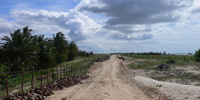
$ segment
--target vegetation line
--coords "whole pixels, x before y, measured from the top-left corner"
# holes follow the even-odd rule
[[[27,27],[24,27],[22,31],[19,29],[16,30],[12,33],[10,33],[10,36],[5,36],[1,39],[3,43],[0,43],[0,90],[1,88],[2,90],[5,85],[6,77],[7,73],[7,69],[10,69],[10,73],[8,76],[9,81],[12,87],[13,86],[17,85],[21,80],[21,91],[24,92],[23,85],[24,82],[27,82],[31,80],[30,76],[31,76],[34,71],[33,76],[36,77],[40,74],[41,73],[37,71],[35,71],[40,69],[47,70],[48,68],[48,72],[54,73],[56,67],[62,63],[67,61],[71,61],[75,59],[75,57],[79,56],[80,57],[88,57],[93,54],[92,50],[89,54],[88,52],[79,50],[75,42],[74,41],[68,42],[65,37],[63,33],[61,32],[56,33],[52,38],[47,38],[46,39],[44,35],[33,35],[31,34],[32,30]],[[41,70],[42,75],[46,73],[46,70],[45,72]],[[52,77],[53,79],[53,74]]]

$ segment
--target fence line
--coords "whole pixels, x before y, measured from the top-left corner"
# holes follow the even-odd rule
[[[85,74],[87,71],[91,66],[95,62],[101,62],[109,59],[109,54],[108,56],[101,58],[99,58],[86,64],[85,66],[79,67],[68,66],[61,68],[57,69],[57,65],[55,72],[52,67],[50,73],[48,70],[50,69],[40,70],[42,69],[36,70],[32,67],[32,71],[16,71],[10,72],[10,68],[8,71],[7,69],[7,74],[6,81],[0,81],[1,82],[6,82],[6,86],[2,86],[0,87],[0,91],[5,89],[6,87],[6,94],[7,92],[6,96],[9,97],[9,92],[9,88],[15,87],[16,89],[21,84],[22,92],[25,92],[22,90],[26,89],[25,90],[29,89],[26,85],[30,86],[31,85],[31,89],[38,86],[38,85],[41,86],[50,82],[55,82],[53,81],[58,80],[62,78],[67,78],[65,77],[81,74]],[[12,81],[14,81],[9,79],[14,79],[12,78],[13,77],[9,78],[9,74],[11,77],[11,73],[13,76],[13,72],[16,80],[15,80],[14,84]],[[5,96],[5,94],[1,93],[3,94],[0,94],[0,98],[4,96]],[[19,83],[21,77],[23,82]],[[36,74],[39,73],[39,75],[35,75],[34,73],[36,72]],[[16,78],[16,76],[15,73],[19,74]],[[27,75],[28,76],[31,78],[29,79],[27,79]],[[26,79],[23,80],[24,75],[26,78]],[[12,94],[14,93],[13,90],[10,94]],[[42,81],[46,79],[46,83],[45,81]],[[49,78],[49,77],[51,77],[50,81]],[[21,76],[20,74],[21,72],[22,74]],[[31,75],[29,76],[29,72]],[[18,77],[19,79],[18,81],[17,79]],[[22,85],[25,85],[25,87],[24,89],[24,86]],[[17,80],[18,82],[18,83],[16,82]],[[30,81],[30,84],[29,84]]]

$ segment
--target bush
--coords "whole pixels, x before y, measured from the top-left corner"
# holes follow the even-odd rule
[[[195,58],[195,61],[198,61],[199,63],[200,59],[200,49],[197,51],[195,51],[195,56],[194,54]]]
[[[7,75],[7,71],[5,66],[4,65],[0,65],[0,84],[5,84],[6,79]]]

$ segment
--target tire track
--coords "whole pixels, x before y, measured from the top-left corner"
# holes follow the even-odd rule
[[[61,100],[61,98],[66,98],[66,100],[139,100],[149,100],[145,94],[144,95],[143,91],[136,87],[136,85],[131,83],[130,81],[123,72],[123,70],[125,70],[121,64],[121,60],[118,59],[116,55],[110,57],[110,60],[108,60],[104,62],[94,64],[91,68],[91,70],[89,74],[90,76],[91,77],[83,81],[83,84],[79,84],[68,88],[63,89],[65,90],[55,92],[55,95],[53,95],[47,98],[47,100]]]

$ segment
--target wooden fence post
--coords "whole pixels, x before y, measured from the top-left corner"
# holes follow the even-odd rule
[[[82,74],[82,66],[80,69],[80,73]]]
[[[31,86],[32,90],[33,89],[33,85],[34,73],[34,67],[32,65],[32,75]]]
[[[69,77],[70,76],[69,67],[67,67],[67,77]]]
[[[41,88],[42,86],[42,76],[41,67],[40,70],[40,74],[41,84]]]
[[[22,89],[22,93],[24,93],[23,85],[24,81],[24,68],[22,68],[22,83],[21,87]]]
[[[68,77],[68,70],[66,65],[66,77]]]
[[[75,67],[75,74],[77,74],[77,67]]]
[[[76,67],[72,68],[74,69],[73,72],[74,70],[73,75],[77,74],[76,73]]]
[[[54,81],[53,74],[54,76],[53,69],[53,65],[52,68],[52,81]]]
[[[75,75],[76,71],[76,67],[73,67],[73,75]]]
[[[71,76],[71,65],[69,68],[69,76]]]
[[[66,77],[68,77],[68,71],[67,73],[68,69],[67,71],[67,65],[66,67]]]
[[[57,77],[57,81],[58,79],[58,70],[56,65]]]
[[[48,68],[47,70],[47,84],[48,82]]]
[[[79,73],[82,74],[81,69],[81,67],[79,67]]]
[[[65,79],[67,76],[67,67],[65,67]]]
[[[77,67],[74,67],[75,71],[75,76],[77,73]]]
[[[72,77],[74,75],[75,71],[75,67],[72,67]]]
[[[73,72],[72,66],[71,69],[70,72],[71,70],[71,75],[69,76],[72,76]]]
[[[60,78],[61,80],[61,76],[62,70],[61,72],[62,69],[60,67]]]
[[[8,86],[9,82],[8,84],[9,79],[8,76],[9,76],[10,68],[9,69],[8,67],[7,72],[6,84],[7,94],[7,98],[9,98],[9,91]]]
[[[64,66],[64,79],[66,75],[65,76],[66,72],[66,68]]]
[[[69,76],[71,76],[71,65],[68,70],[69,70]]]

